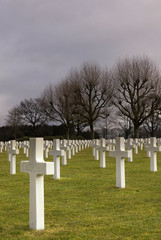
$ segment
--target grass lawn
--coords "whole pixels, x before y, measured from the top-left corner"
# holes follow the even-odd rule
[[[117,239],[121,240],[134,239],[140,240],[147,239],[152,240],[161,239],[161,153],[158,153],[158,172],[150,172],[150,159],[146,157],[146,151],[139,151],[138,155],[134,155],[132,164],[126,160],[125,166],[126,170],[126,189],[119,189],[115,187],[116,183],[116,170],[115,172],[116,162],[114,158],[109,158],[107,153],[106,169],[100,169],[99,165],[99,161],[94,160],[91,147],[78,153],[69,160],[67,166],[61,166],[61,180],[53,180],[53,176],[45,176],[45,231],[39,231],[29,230],[29,175],[26,173],[20,173],[20,161],[27,159],[21,151],[17,158],[17,175],[9,175],[10,168],[6,153],[0,154],[0,239],[19,239],[23,240],[34,239],[45,239],[64,240],[69,239],[96,240],[109,239],[113,240]],[[46,161],[53,161],[51,157]]]

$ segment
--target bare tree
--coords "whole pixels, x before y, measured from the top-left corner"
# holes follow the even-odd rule
[[[51,84],[49,84],[44,90],[40,97],[40,100],[43,111],[48,118],[49,116],[50,121],[54,121],[56,118],[56,114],[55,110],[53,106],[54,106],[55,98],[54,94],[55,92],[54,86]]]
[[[72,72],[72,85],[74,89],[73,91],[75,100],[74,102],[75,104],[75,114],[79,116],[85,124],[86,122],[90,128],[91,134],[91,139],[95,138],[94,137],[94,123],[100,118],[106,118],[109,114],[108,109],[108,105],[111,99],[112,89],[112,87],[110,75],[107,71],[102,71],[102,70],[97,64],[93,64],[85,63],[80,70],[81,71],[76,71],[76,70]]]
[[[15,107],[14,107],[9,111],[7,116],[6,119],[6,125],[11,126],[13,128],[14,132],[14,138],[16,139],[18,127],[19,129],[20,125],[21,127],[22,121],[20,114],[19,107],[17,106]]]
[[[157,109],[160,102],[160,97],[161,77],[159,71],[153,63],[148,57],[125,59],[123,61],[119,61],[115,69],[113,75],[115,83],[115,91],[113,101],[113,103],[119,110],[123,115],[128,117],[132,121],[134,128],[134,136],[139,138],[139,128],[144,122],[147,119],[152,115],[154,110]]]
[[[147,119],[145,121],[143,125],[143,126],[145,130],[149,135],[150,137],[154,137],[156,135],[157,131],[161,126],[161,118],[160,111],[154,111],[152,115]]]
[[[19,109],[20,114],[23,124],[31,125],[33,129],[33,135],[36,136],[36,131],[38,127],[39,126],[43,125],[47,120],[47,118],[42,109],[40,99],[36,98],[35,99],[29,98],[31,99],[24,99],[24,100],[20,102]]]
[[[49,116],[50,120],[54,121],[59,122],[65,126],[66,128],[66,138],[69,139],[69,133],[70,127],[73,122],[73,105],[74,107],[73,99],[73,95],[70,80],[69,82],[70,77],[70,73],[60,84],[54,87],[54,86],[50,84],[44,91],[42,94],[41,99],[42,105],[47,116]]]
[[[124,133],[124,136],[126,139],[129,138],[129,137],[133,131],[132,131],[133,129],[131,120],[127,117],[128,116],[118,114],[118,115],[120,118],[118,119],[118,123],[119,125],[122,129]]]

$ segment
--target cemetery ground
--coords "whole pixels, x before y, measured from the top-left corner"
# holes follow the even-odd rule
[[[107,239],[111,240],[120,239],[126,240],[133,239],[148,240],[161,239],[161,153],[157,153],[158,159],[158,172],[150,172],[150,158],[147,158],[145,150],[139,152],[138,156],[134,154],[133,162],[129,162],[125,158],[125,167],[126,189],[116,188],[116,159],[110,158],[107,151],[106,156],[106,168],[99,168],[99,161],[94,160],[91,147],[78,153],[69,160],[67,166],[61,166],[61,180],[53,180],[53,176],[44,176],[45,212],[45,230],[41,231],[29,230],[29,174],[20,172],[20,161],[24,160],[28,160],[22,152],[16,156],[16,160],[17,171],[16,175],[10,175],[10,167],[6,152],[0,153],[0,239],[20,239],[24,240],[33,239],[54,239],[61,240],[71,239],[75,240],[80,239],[84,240]],[[44,160],[52,161],[52,156]]]

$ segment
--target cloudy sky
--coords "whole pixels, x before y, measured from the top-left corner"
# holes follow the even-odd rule
[[[110,68],[114,65],[119,58],[147,55],[161,69],[161,0],[0,0],[0,125],[4,124],[4,120],[9,110],[18,104],[25,98],[31,98],[38,97],[46,86],[50,83],[57,84],[62,80],[72,67],[77,67],[81,66],[83,62],[91,61]]]

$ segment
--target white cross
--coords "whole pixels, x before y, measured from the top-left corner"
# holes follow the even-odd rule
[[[60,140],[58,139],[54,139],[53,142],[53,150],[51,150],[49,151],[49,155],[52,155],[53,156],[54,166],[54,177],[52,178],[56,179],[60,179],[60,156],[63,156],[64,152],[63,150],[60,150]]]
[[[4,143],[5,151],[7,150],[7,147],[8,143],[6,142]]]
[[[71,140],[68,140],[67,143],[68,149],[67,154],[67,158],[70,159],[71,159],[71,146],[72,148],[71,144]]]
[[[76,146],[75,152],[78,153],[78,147],[79,143],[77,139],[75,142]]]
[[[79,141],[79,145],[78,146],[80,152],[82,149],[82,143],[80,139]]]
[[[146,151],[149,151],[150,153],[151,158],[150,163],[150,171],[155,171],[153,172],[157,171],[157,151],[161,151],[161,146],[157,147],[159,146],[156,146],[156,139],[155,137],[151,137],[150,140],[150,145],[145,147]]]
[[[71,147],[72,145],[72,154],[74,157],[75,153],[75,149],[76,143],[75,145],[75,140],[72,140]]]
[[[60,150],[64,150],[64,155],[62,157],[62,165],[67,165],[67,151],[69,148],[67,145],[67,141],[68,140],[64,139],[62,140],[62,144],[60,148],[62,149]]]
[[[116,144],[115,139],[109,139],[108,142],[109,149],[110,151],[114,151],[115,150],[115,146]]]
[[[16,148],[16,142],[15,140],[11,140],[11,146],[8,150],[8,158],[10,162],[10,174],[12,175],[16,174],[16,154],[19,154],[19,150],[17,149]]]
[[[49,141],[47,139],[44,143],[45,153],[45,158],[48,158],[49,146]]]
[[[108,147],[104,145],[106,145],[105,139],[103,138],[101,138],[100,140],[100,144],[101,145],[97,146],[97,150],[101,151],[100,152],[100,168],[105,168],[106,166],[105,153],[108,149]]]
[[[94,147],[95,149],[95,160],[99,160],[99,140],[97,139],[96,138]]]
[[[133,143],[135,150],[135,154],[138,154],[138,143],[139,145],[138,140],[136,137],[133,141]]]
[[[4,144],[1,140],[0,145],[0,153],[2,153]]]
[[[128,162],[133,162],[133,149],[132,151],[133,147],[133,140],[134,139],[131,138],[127,139],[127,144],[126,142],[127,151],[128,149],[130,153],[130,157],[128,157]]]
[[[26,147],[25,145],[26,149],[26,158],[30,157],[29,156],[29,143],[30,142],[26,141]]]
[[[129,157],[129,151],[125,151],[125,147],[124,138],[122,137],[117,137],[116,140],[116,150],[114,151],[110,151],[109,154],[110,157],[115,157],[116,159],[116,187],[123,188],[125,188],[125,164],[124,159],[125,157]]]
[[[93,139],[91,143],[92,151],[93,156],[95,156],[95,140]]]
[[[140,140],[139,138],[140,150],[143,150],[144,141],[145,140],[141,138]]]
[[[52,175],[54,172],[54,164],[51,162],[45,162],[43,158],[43,138],[30,138],[30,157],[29,161],[21,161],[21,172],[29,173],[30,175],[30,208],[29,219],[30,226],[29,224],[30,229],[41,230],[45,229],[44,228],[44,175]]]
[[[148,149],[149,146],[150,146],[150,138],[147,138],[144,143],[144,146],[145,146],[145,150],[147,151],[147,157],[151,157],[151,152]],[[147,149],[147,150],[146,150]]]

